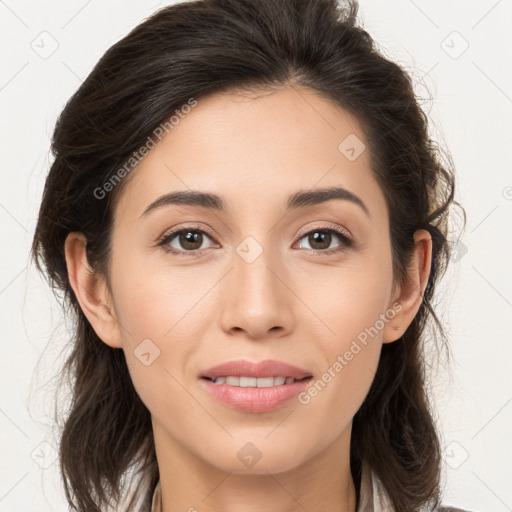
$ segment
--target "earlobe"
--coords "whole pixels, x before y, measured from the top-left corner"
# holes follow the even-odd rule
[[[416,231],[414,236],[415,244],[415,249],[410,262],[406,279],[403,284],[395,293],[392,299],[391,304],[396,313],[392,319],[387,323],[383,330],[383,334],[382,343],[389,343],[397,340],[404,334],[416,315],[420,307],[423,300],[423,296],[428,280],[430,274],[432,253],[432,239],[430,233],[426,230],[422,229]],[[395,306],[399,303],[399,307]]]
[[[94,272],[90,267],[87,259],[86,248],[87,242],[85,236],[79,232],[68,233],[65,243],[65,253],[68,275],[71,287],[84,314],[100,339],[108,345],[114,348],[121,348],[122,344],[119,325],[115,317],[109,292],[104,277]]]

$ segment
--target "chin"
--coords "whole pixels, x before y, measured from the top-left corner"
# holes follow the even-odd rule
[[[304,462],[305,458],[298,457],[297,452],[292,445],[288,445],[280,450],[268,442],[259,449],[257,441],[255,443],[249,442],[243,443],[237,442],[234,451],[234,458],[226,455],[232,450],[229,448],[222,450],[218,457],[214,457],[214,460],[209,460],[212,454],[209,453],[205,460],[214,466],[226,472],[242,475],[264,475],[269,473],[276,474],[286,472],[294,469]]]

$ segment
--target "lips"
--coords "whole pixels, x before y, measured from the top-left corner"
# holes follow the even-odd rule
[[[259,414],[272,412],[292,403],[295,401],[295,406],[300,403],[296,400],[297,395],[304,391],[309,384],[311,378],[307,378],[287,384],[268,387],[240,387],[227,384],[217,384],[205,378],[199,379],[200,385],[207,391],[214,400],[233,410],[244,413],[255,413]]]
[[[264,413],[278,409],[291,401],[308,386],[312,378],[312,374],[309,370],[276,360],[266,360],[256,363],[245,360],[234,360],[213,367],[203,372],[199,377],[200,384],[215,400],[234,410],[247,413]]]
[[[203,372],[199,377],[213,380],[219,377],[227,378],[228,377],[248,377],[252,378],[279,377],[292,378],[296,380],[301,380],[312,376],[311,372],[307,370],[290,364],[275,360],[266,360],[256,363],[245,360],[235,360],[217,365]]]

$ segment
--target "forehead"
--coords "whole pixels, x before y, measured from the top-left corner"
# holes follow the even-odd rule
[[[233,213],[236,209],[251,208],[254,213],[278,203],[284,208],[290,195],[299,190],[340,186],[362,198],[370,211],[386,209],[384,198],[371,170],[371,161],[361,126],[356,118],[338,105],[307,88],[299,87],[288,87],[256,95],[233,91],[198,99],[195,107],[175,118],[171,129],[131,172],[130,180],[119,201],[117,216],[124,212],[139,217],[150,203],[163,194],[174,191],[199,190],[226,197],[226,211]]]

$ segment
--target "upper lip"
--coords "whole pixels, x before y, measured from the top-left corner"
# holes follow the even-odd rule
[[[245,360],[234,360],[217,365],[203,372],[200,377],[206,377],[212,379],[219,377],[233,376],[264,377],[292,377],[297,380],[313,376],[309,371],[277,360],[266,360],[255,363]]]

